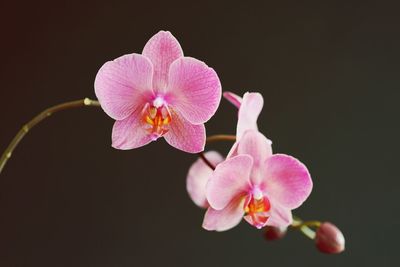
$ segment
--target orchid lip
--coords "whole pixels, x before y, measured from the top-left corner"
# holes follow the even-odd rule
[[[256,186],[251,192],[250,199],[244,208],[245,215],[244,218],[247,222],[259,229],[265,226],[270,216],[271,205],[269,199],[263,195],[262,191]]]
[[[144,127],[148,132],[152,140],[154,141],[161,137],[169,131],[169,125],[172,120],[171,112],[163,98],[158,96],[150,103],[146,103],[144,107],[142,112],[143,116]]]

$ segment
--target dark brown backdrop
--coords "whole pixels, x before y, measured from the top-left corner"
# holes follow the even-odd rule
[[[308,201],[297,212],[301,217],[334,221],[343,231],[347,239],[347,251],[340,256],[320,255],[306,238],[295,232],[278,243],[266,243],[257,231],[245,224],[225,233],[209,233],[201,229],[203,212],[192,204],[185,191],[185,175],[195,157],[175,150],[160,141],[140,149],[122,152],[110,148],[112,120],[98,109],[75,110],[57,114],[32,131],[22,143],[0,177],[0,266],[303,266],[393,266],[396,259],[400,218],[396,204],[399,191],[398,153],[399,113],[399,27],[398,6],[388,1],[277,1],[248,2],[220,1],[132,1],[95,1],[89,4],[82,1],[4,1],[0,3],[1,55],[0,88],[0,148],[4,149],[21,125],[45,107],[64,101],[94,96],[93,81],[98,68],[106,61],[126,53],[140,52],[148,38],[161,29],[170,30],[180,41],[186,54],[204,60],[219,73],[224,89],[242,93],[248,90],[262,92],[265,98],[265,106],[259,121],[260,129],[273,140],[275,151],[295,155],[308,165],[314,180],[314,190]],[[208,134],[235,132],[235,110],[224,101],[217,115],[207,125]]]

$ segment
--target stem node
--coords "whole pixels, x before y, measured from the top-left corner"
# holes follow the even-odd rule
[[[28,133],[29,129],[29,126],[28,125],[24,125],[22,128],[22,130],[26,133]]]

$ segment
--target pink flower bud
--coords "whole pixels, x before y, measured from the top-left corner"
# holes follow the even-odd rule
[[[328,222],[323,222],[316,232],[315,242],[317,247],[321,252],[331,254],[335,254],[343,252],[345,248],[345,240],[343,235],[341,231],[333,224]]]
[[[287,232],[287,227],[276,227],[268,226],[265,228],[264,237],[265,239],[270,241],[282,239],[285,236]]]

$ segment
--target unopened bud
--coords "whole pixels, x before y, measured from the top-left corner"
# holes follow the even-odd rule
[[[265,228],[264,237],[267,240],[273,241],[271,240],[278,240],[282,238],[286,235],[287,229],[286,227],[276,227],[268,226]]]
[[[335,254],[343,252],[345,248],[345,240],[343,235],[341,231],[333,224],[328,222],[323,222],[320,226],[316,232],[315,242],[317,247],[321,252],[331,254]]]

